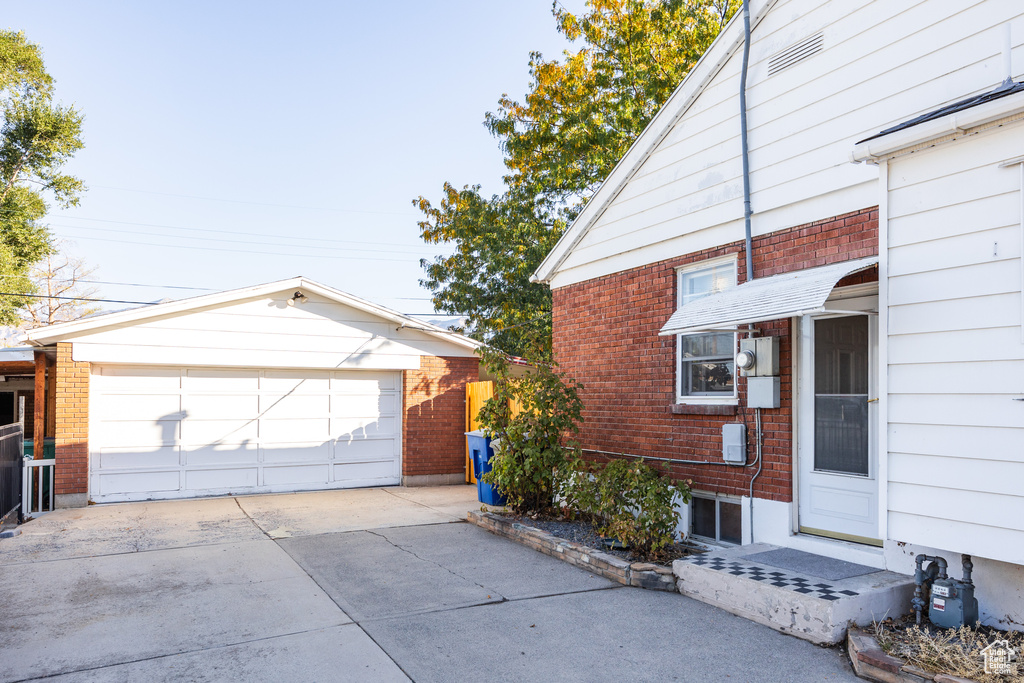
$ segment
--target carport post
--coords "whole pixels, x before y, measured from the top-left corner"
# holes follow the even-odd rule
[[[46,395],[46,371],[47,361],[45,352],[37,349],[34,353],[35,373],[34,378],[34,395],[33,399],[34,415],[33,450],[33,459],[41,459],[45,457],[44,450]]]

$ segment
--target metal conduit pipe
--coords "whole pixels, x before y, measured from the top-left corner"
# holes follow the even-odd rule
[[[743,184],[744,206],[745,250],[746,282],[752,281],[754,277],[751,215],[752,217],[750,178],[746,95],[746,88],[749,60],[751,32],[750,25],[749,0],[743,0],[742,8],[744,32],[744,42],[740,78],[739,99],[740,109],[742,174]],[[749,521],[751,533],[751,542],[753,542],[753,486],[761,471],[761,445],[762,439],[760,419],[760,408],[756,412],[756,461],[758,468],[751,479],[749,487]],[[754,329],[751,324],[748,329]]]
[[[750,38],[751,33],[750,28],[749,0],[744,0],[742,6],[744,29],[744,44],[740,80],[739,103],[740,107],[741,141],[741,151],[744,205],[746,282],[754,279],[753,261],[752,254],[751,201],[749,155],[747,131],[746,85],[749,60]]]
[[[755,408],[755,421],[756,425],[755,436],[755,442],[756,454],[755,461],[758,467],[751,479],[748,492],[749,504],[749,519],[751,535],[751,542],[754,542],[753,537],[753,495],[754,483],[759,476],[762,470],[762,439],[761,416],[761,408]]]
[[[626,457],[643,460],[649,460],[681,464],[725,465],[731,467],[746,468],[753,467],[758,464],[756,458],[753,462],[740,465],[719,461],[689,460],[684,460],[669,458],[649,456],[645,456],[621,452],[614,452],[595,449],[581,448],[583,452],[603,454],[605,455]]]

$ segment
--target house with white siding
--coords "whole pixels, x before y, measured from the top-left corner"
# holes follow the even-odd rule
[[[553,288],[555,349],[562,368],[584,384],[582,444],[591,458],[642,457],[663,463],[675,478],[692,479],[695,496],[684,521],[693,536],[710,544],[768,543],[910,575],[917,553],[945,556],[956,575],[962,553],[972,555],[982,622],[1002,628],[1024,628],[1024,85],[1024,6],[1010,0],[751,0],[746,93],[749,195],[745,196],[739,95],[745,34],[740,14],[730,23],[603,184],[533,276]],[[770,338],[748,371],[737,368],[737,354],[757,338]],[[727,442],[744,425],[738,451]],[[752,209],[746,239],[745,198]]]

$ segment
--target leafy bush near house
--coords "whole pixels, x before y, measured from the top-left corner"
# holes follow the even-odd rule
[[[510,506],[515,512],[548,511],[553,507],[555,471],[564,473],[568,462],[579,457],[579,446],[572,438],[578,433],[581,420],[582,402],[578,395],[579,383],[559,373],[555,364],[540,363],[526,377],[510,377],[507,359],[498,352],[485,350],[481,354],[486,367],[496,377],[494,394],[481,408],[479,420],[483,428],[492,438],[495,452],[491,471],[483,478],[506,496]]]
[[[588,517],[594,522],[600,535],[617,539],[631,548],[636,554],[649,559],[655,558],[662,549],[674,542],[674,532],[678,519],[674,505],[677,496],[683,504],[690,502],[689,481],[673,482],[642,461],[618,459],[603,465],[590,465],[577,461],[570,470],[572,474],[559,479],[559,497],[567,512]]]

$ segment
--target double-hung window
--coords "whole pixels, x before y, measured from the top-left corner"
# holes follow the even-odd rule
[[[734,399],[736,395],[734,358],[737,336],[732,332],[681,335],[677,336],[677,402],[702,402],[717,399]],[[684,267],[678,270],[678,302],[679,306],[736,285],[736,261],[733,256]]]

